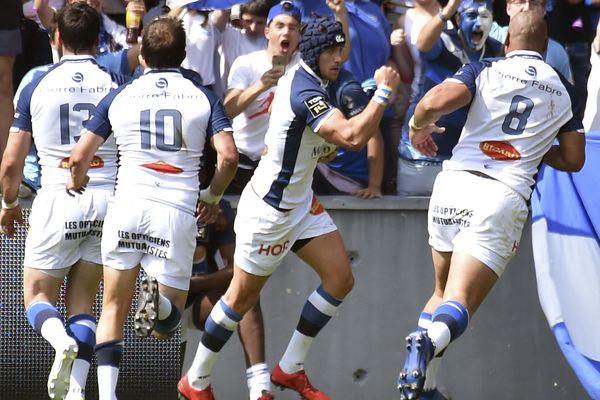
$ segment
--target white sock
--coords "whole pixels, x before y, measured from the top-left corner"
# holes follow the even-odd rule
[[[315,338],[304,335],[296,330],[295,330],[283,356],[280,361],[279,365],[283,372],[289,374],[297,372],[304,369],[304,362],[314,339]]]
[[[40,332],[43,338],[47,340],[53,348],[57,351],[61,350],[65,348],[67,344],[75,343],[75,340],[68,335],[66,331],[63,323],[61,319],[55,318],[49,318],[44,321],[40,329]]]
[[[167,318],[168,318],[171,313],[172,309],[172,304],[170,300],[166,297],[159,293],[158,318],[159,320],[163,320]]]
[[[262,390],[271,391],[270,372],[266,363],[258,363],[253,365],[246,370],[247,382],[249,390],[250,396],[250,400],[257,400],[262,396]]]
[[[441,364],[442,358],[440,357],[434,357],[429,363],[426,372],[426,377],[424,385],[424,391],[429,391],[437,388],[437,372]]]
[[[438,321],[431,322],[432,323],[427,331],[428,336],[432,341],[435,347],[435,355],[439,354],[442,350],[446,348],[450,342],[451,338],[451,334],[449,328],[445,323]]]
[[[196,389],[205,389],[210,385],[212,369],[218,357],[220,349],[225,345],[226,339],[217,352],[210,350],[200,341],[193,361],[187,373],[189,384]],[[224,308],[229,309],[222,298],[213,308],[208,318],[213,320],[216,325],[229,331],[229,336],[233,333],[239,324],[239,320],[235,320],[229,317]],[[210,327],[205,326],[205,335],[211,334]]]
[[[211,382],[210,380],[213,367],[218,357],[219,353],[211,351],[200,342],[197,349],[194,359],[187,373],[189,384],[194,388],[202,390],[207,388]]]
[[[116,367],[105,365],[101,366],[98,366],[97,372],[98,378],[98,382],[99,400],[117,400],[116,393],[116,389],[119,371],[120,370]]]
[[[80,359],[75,359],[73,365],[71,373],[70,380],[69,393],[85,395],[85,388],[90,366],[90,363],[84,360]]]

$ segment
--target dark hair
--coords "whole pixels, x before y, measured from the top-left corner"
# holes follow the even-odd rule
[[[253,0],[252,2],[246,3],[240,5],[240,16],[243,14],[249,14],[261,17],[267,18],[270,8],[278,2],[275,0]]]
[[[186,56],[186,33],[181,20],[169,17],[159,17],[150,23],[144,30],[142,41],[142,54],[148,67],[155,68],[168,68],[179,67]]]
[[[101,17],[97,10],[83,2],[75,2],[77,3],[68,4],[58,11],[56,18],[56,25],[62,41],[65,47],[76,54],[96,47],[98,43],[101,23]]]

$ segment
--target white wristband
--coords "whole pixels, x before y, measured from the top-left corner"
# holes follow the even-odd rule
[[[420,130],[426,127],[426,125],[424,126],[417,126],[414,121],[414,114],[410,119],[408,124],[409,128],[413,129],[414,130]]]
[[[204,202],[210,204],[217,204],[221,201],[222,195],[215,195],[211,192],[210,187],[200,191],[199,199]]]
[[[13,209],[19,206],[19,202],[18,197],[14,202],[10,203],[6,203],[3,198],[2,200],[1,203],[3,209]]]

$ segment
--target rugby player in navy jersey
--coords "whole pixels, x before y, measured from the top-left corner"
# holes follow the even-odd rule
[[[374,96],[362,113],[347,120],[340,110],[332,106],[326,89],[328,82],[337,78],[342,64],[342,50],[346,41],[341,24],[326,18],[315,20],[304,27],[300,46],[301,61],[280,79],[275,93],[268,130],[265,137],[265,150],[253,176],[241,195],[235,224],[236,238],[233,279],[226,293],[214,307],[205,324],[205,331],[191,367],[178,383],[178,391],[187,400],[211,400],[215,398],[211,386],[211,372],[220,351],[238,325],[241,318],[255,303],[264,284],[281,263],[286,254],[293,251],[320,275],[322,283],[309,297],[303,308],[298,325],[281,360],[272,372],[271,379],[275,385],[295,391],[308,400],[322,400],[330,398],[311,384],[304,370],[304,361],[315,337],[333,315],[355,283],[342,238],[331,218],[314,196],[311,187],[312,177],[318,160],[332,151],[332,145],[353,149],[361,149],[375,133],[386,106],[399,80],[398,74],[389,67],[380,67],[374,76],[378,86]]]

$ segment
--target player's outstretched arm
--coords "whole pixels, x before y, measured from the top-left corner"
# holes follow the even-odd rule
[[[86,185],[89,180],[87,173],[92,159],[97,150],[104,142],[104,138],[90,131],[85,131],[81,136],[79,140],[73,149],[70,156],[69,167],[71,172],[71,176],[67,184],[67,190],[79,191]]]
[[[398,86],[399,80],[399,75],[394,69],[388,66],[382,66],[375,73],[374,77],[377,84],[377,90],[368,105],[362,112],[347,120],[339,109],[335,109],[319,129],[317,133],[322,137],[329,142],[351,150],[361,150],[371,138],[378,130],[379,124],[385,109],[391,98],[394,89]]]
[[[585,135],[580,132],[574,131],[568,131],[564,132],[560,132],[557,136],[559,144],[557,145],[553,145],[543,158],[544,163],[558,170],[569,172],[577,172],[582,168],[585,162]]]
[[[221,131],[211,137],[211,145],[217,153],[217,163],[215,172],[210,184],[206,189],[201,190],[199,199],[200,199],[197,211],[197,217],[200,223],[214,223],[217,217],[219,209],[219,202],[222,197],[225,190],[235,175],[238,163],[238,152],[231,132]]]
[[[472,95],[467,86],[461,83],[445,81],[428,91],[418,104],[412,117],[409,122],[409,136],[411,143],[416,150],[422,154],[429,156],[435,156],[437,153],[437,146],[430,135],[433,133],[441,133],[446,129],[438,127],[434,123],[442,116],[448,114],[468,104],[472,100]]]
[[[2,192],[2,206],[0,212],[0,233],[5,234],[9,237],[14,236],[14,222],[22,223],[21,209],[18,203],[18,190],[22,179],[24,162],[31,145],[31,132],[19,131],[10,133],[5,151],[2,158],[2,164],[0,168],[0,185]]]

